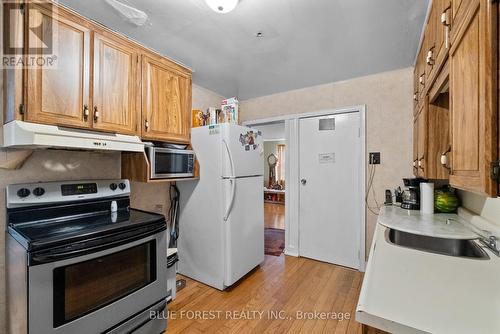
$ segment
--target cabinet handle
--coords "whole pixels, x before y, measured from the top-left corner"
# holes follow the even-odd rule
[[[149,124],[148,120],[145,120],[145,129],[148,130],[149,128]]]
[[[89,114],[88,104],[87,106],[85,103],[83,110],[83,117],[85,121],[87,121]]]
[[[94,122],[97,122],[99,117],[99,113],[98,108],[97,106],[94,106]]]
[[[434,65],[433,52],[433,48],[432,48],[428,51],[426,59],[426,63],[431,66]]]
[[[451,167],[448,166],[448,153],[452,152],[451,151],[451,146],[449,146],[447,150],[442,153],[440,159],[441,165],[451,173]]]
[[[420,84],[424,85],[425,83],[424,77],[425,75],[426,74],[422,74],[419,78],[419,80]]]
[[[414,101],[418,101],[418,94],[416,93],[414,93],[413,98]]]
[[[416,169],[417,169],[417,163],[418,159],[415,159],[413,162],[413,168]]]
[[[449,49],[449,39],[450,29],[451,25],[449,15],[448,15],[451,8],[451,6],[449,6],[442,12],[441,17],[441,22],[445,28],[445,48],[448,49]]]
[[[421,156],[423,157],[419,159],[418,162],[418,168],[422,170],[423,171],[424,169],[422,161],[424,160],[424,156]]]

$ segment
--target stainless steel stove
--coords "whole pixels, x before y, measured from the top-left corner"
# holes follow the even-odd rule
[[[11,185],[7,186],[7,231],[6,242],[7,256],[6,263],[8,315],[8,328],[10,333],[86,333],[162,333],[166,328],[165,317],[150,317],[155,312],[163,312],[166,308],[167,283],[165,259],[166,249],[166,224],[164,216],[130,208],[130,185],[128,180],[91,180]]]

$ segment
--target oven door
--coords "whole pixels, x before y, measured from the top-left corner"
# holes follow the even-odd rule
[[[166,230],[151,235],[106,249],[100,247],[98,251],[79,256],[36,265],[29,267],[29,333],[100,333],[130,318],[166,297],[167,285],[165,260],[166,252]],[[64,258],[64,254],[58,254],[59,258]]]
[[[193,177],[194,173],[194,163],[195,155],[193,151],[189,150],[182,150],[151,147],[149,153],[151,172],[151,179],[160,178],[174,178]]]

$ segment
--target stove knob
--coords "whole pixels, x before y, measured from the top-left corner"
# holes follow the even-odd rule
[[[38,197],[43,195],[45,193],[45,189],[40,187],[38,187],[33,190],[33,194]]]
[[[122,183],[119,183],[119,187],[122,191],[123,190],[126,188],[126,184],[124,182],[120,182]]]
[[[22,188],[17,191],[17,195],[22,198],[24,198],[30,195],[30,190],[26,188]]]
[[[117,189],[117,184],[115,183],[111,183],[110,185],[110,189],[114,191]]]

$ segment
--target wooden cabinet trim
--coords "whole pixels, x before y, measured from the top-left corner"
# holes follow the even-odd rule
[[[467,0],[467,6],[461,4],[461,9],[453,21],[450,36],[451,45],[450,50],[450,54],[453,54],[455,52],[457,44],[459,44],[464,36],[467,30],[475,16],[477,11],[480,9],[480,0]],[[484,1],[489,1],[487,0],[481,0]]]

